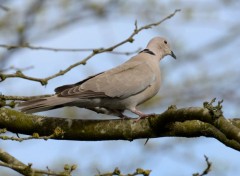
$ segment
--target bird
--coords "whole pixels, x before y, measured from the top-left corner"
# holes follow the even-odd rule
[[[161,60],[166,56],[169,55],[176,59],[176,57],[169,44],[165,38],[158,36],[151,39],[148,43],[145,49],[144,49],[134,56],[122,64],[116,67],[106,71],[90,76],[83,80],[74,84],[65,85],[55,88],[55,94],[49,97],[39,98],[26,101],[19,104],[20,110],[26,113],[33,113],[55,109],[67,106],[75,106],[81,108],[85,108],[100,113],[117,116],[121,118],[130,118],[123,114],[126,109],[137,115],[139,120],[140,119],[147,117],[153,114],[146,114],[137,109],[137,106],[148,100],[157,94],[161,85],[161,74],[159,62]]]

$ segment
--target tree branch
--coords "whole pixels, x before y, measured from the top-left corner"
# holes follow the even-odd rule
[[[4,150],[0,149],[0,166],[7,167],[16,171],[21,174],[25,175],[26,176],[42,176],[46,175],[63,176],[70,176],[72,171],[76,169],[76,165],[71,166],[67,165],[64,166],[64,171],[60,172],[55,172],[48,169],[49,170],[44,170],[36,169],[32,168],[32,164],[30,163],[27,165],[26,165],[6,152]]]
[[[135,122],[135,119],[96,120],[89,120],[75,119],[51,117],[37,116],[38,115],[27,114],[9,109],[3,108],[0,109],[0,128],[4,128],[14,133],[18,133],[30,135],[37,134],[40,136],[49,136],[55,133],[56,128],[61,131],[60,135],[53,135],[50,139],[67,140],[92,141],[105,140],[129,140],[131,141],[135,139],[146,138],[153,138],[169,136],[184,137],[196,137],[203,136],[215,138],[227,146],[240,151],[240,142],[239,138],[240,126],[240,120],[238,119],[227,120],[222,116],[214,119],[210,110],[206,108],[194,107],[184,108],[180,109],[170,108],[162,114],[157,115]]]
[[[206,175],[210,172],[212,164],[211,161],[210,163],[208,157],[204,155],[207,166],[205,169],[201,174],[197,173],[193,174],[193,176],[202,176]]]
[[[101,50],[105,48],[56,48],[52,47],[38,46],[31,45],[28,43],[23,43],[25,44],[18,45],[4,44],[0,44],[0,47],[9,50],[24,48],[25,49],[37,50],[41,50],[57,52],[87,52],[95,50]],[[134,51],[125,52],[117,51],[112,51],[109,53],[113,54],[115,54],[130,55],[139,52],[141,48],[138,49]]]
[[[114,50],[116,48],[124,44],[130,42],[131,44],[134,40],[133,37],[143,30],[148,29],[152,27],[160,25],[163,22],[172,17],[178,12],[181,10],[177,9],[171,14],[161,20],[161,21],[154,23],[149,24],[138,28],[137,23],[135,23],[135,28],[131,35],[130,36],[124,40],[110,47],[106,48],[101,48],[93,50],[92,53],[82,60],[70,66],[63,70],[61,70],[57,73],[45,78],[37,78],[25,75],[20,71],[15,72],[17,73],[11,74],[4,74],[0,73],[0,82],[1,82],[8,78],[16,78],[16,77],[29,80],[34,81],[41,83],[41,85],[45,85],[49,82],[48,81],[59,76],[63,75],[72,69],[80,65],[85,65],[89,59],[98,54],[106,52],[110,52]]]
[[[1,149],[0,150],[0,166],[7,167],[12,169],[24,175],[28,176],[32,175],[28,172],[31,168],[32,167],[29,167],[9,154]],[[36,176],[40,176],[43,174],[37,174],[36,172]]]
[[[12,100],[16,100],[25,101],[38,98],[41,98],[53,96],[53,94],[40,95],[36,96],[11,96],[1,95],[0,93],[0,101],[3,100],[1,101]]]
[[[142,175],[145,176],[149,176],[151,172],[151,170],[146,170],[141,168],[137,168],[135,172],[134,173],[122,174],[119,168],[115,168],[114,171],[101,174],[99,170],[98,173],[96,176],[138,176]]]
[[[52,96],[51,94],[42,95],[36,96],[9,96],[1,95],[1,91],[0,93],[0,109],[1,107],[5,107],[7,106],[12,108],[16,107],[14,106],[19,102],[15,102],[16,100],[21,101],[25,101],[37,98],[42,98]]]

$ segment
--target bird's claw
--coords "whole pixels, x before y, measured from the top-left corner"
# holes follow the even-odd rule
[[[154,113],[150,113],[152,114],[143,114],[139,116],[140,117],[133,121],[136,122],[137,122],[141,119],[149,118],[149,117],[157,115]]]

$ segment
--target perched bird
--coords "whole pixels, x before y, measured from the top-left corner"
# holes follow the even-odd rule
[[[150,40],[146,48],[123,64],[111,69],[89,77],[75,84],[68,85],[64,85],[55,89],[56,94],[50,97],[35,99],[21,103],[19,106],[23,112],[32,113],[54,109],[69,106],[74,106],[82,108],[86,108],[100,113],[111,114],[124,118],[123,111],[128,110],[142,118],[146,117],[150,114],[145,114],[135,108],[137,106],[148,100],[157,94],[160,88],[161,82],[161,76],[159,62],[164,56],[170,55],[176,59],[176,57],[170,47],[166,39],[159,37],[155,37]]]

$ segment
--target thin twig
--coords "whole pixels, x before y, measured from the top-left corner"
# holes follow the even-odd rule
[[[64,170],[61,172],[57,172],[51,171],[47,166],[47,170],[43,170],[32,168],[32,164],[30,163],[27,165],[23,163],[0,148],[0,166],[7,167],[12,169],[24,175],[29,176],[35,175],[38,176],[46,175],[63,176],[70,176],[73,171],[76,170],[77,166],[75,165],[70,165],[66,164],[64,167]]]
[[[207,164],[207,166],[203,172],[201,174],[197,173],[193,174],[193,176],[203,176],[208,174],[211,170],[212,163],[208,161],[210,160],[208,158],[205,154],[204,157]]]
[[[95,176],[116,176],[114,175],[119,176],[137,176],[141,175],[145,176],[149,176],[151,172],[151,170],[145,170],[141,168],[137,168],[135,172],[130,174],[131,173],[126,174],[122,174],[119,168],[115,168],[114,171],[101,174],[99,170],[98,169],[98,174]]]
[[[1,95],[0,93],[0,100],[5,100],[3,101],[10,100],[14,100],[25,101],[38,98],[43,98],[52,96],[53,94],[42,95],[36,96],[9,96]]]
[[[6,167],[14,170],[22,174],[27,175],[38,175],[42,174],[52,176],[71,176],[71,173],[73,170],[71,172],[69,171],[60,172],[56,172],[48,170],[48,171],[37,169],[33,169],[31,168],[32,164],[27,165],[25,166],[14,164],[10,164],[3,162],[0,161],[0,166]]]
[[[131,44],[134,40],[133,37],[143,30],[148,29],[152,27],[160,25],[163,22],[172,17],[178,12],[181,10],[177,9],[171,14],[164,18],[160,21],[143,26],[139,28],[138,27],[136,22],[135,24],[135,28],[131,35],[130,36],[124,40],[110,47],[106,48],[97,49],[93,50],[91,54],[82,60],[70,66],[63,70],[61,70],[57,73],[45,78],[35,78],[24,74],[20,71],[19,71],[14,74],[1,74],[0,72],[0,82],[1,82],[8,78],[14,78],[16,77],[33,81],[39,82],[43,85],[45,85],[49,82],[48,81],[59,76],[63,75],[72,69],[80,65],[85,65],[89,59],[98,54],[106,52],[111,52],[116,48],[124,44],[130,42]]]
[[[41,50],[57,52],[87,52],[95,50],[102,50],[105,48],[55,48],[51,47],[39,46],[30,45],[29,43],[27,43],[20,45],[16,45],[0,44],[0,47],[5,48],[9,50],[17,49],[21,48],[35,50]],[[136,53],[140,51],[140,49],[136,49],[138,50],[126,52],[122,51],[112,51],[109,53],[114,54],[128,55]]]
[[[28,70],[33,68],[33,66],[29,66],[24,68],[19,68],[14,66],[10,66],[10,67],[3,69],[0,70],[0,74],[2,72],[11,71],[9,70],[19,71],[23,71]]]
[[[12,137],[6,136],[0,136],[0,139],[4,140],[8,140],[17,141],[21,142],[25,140],[37,139],[41,139],[46,140],[57,137],[60,137],[64,135],[64,131],[61,128],[57,127],[52,134],[51,134],[47,136],[41,136],[37,133],[33,133],[32,136],[26,137],[16,137],[10,136]],[[0,134],[3,134],[5,131],[5,133],[7,132],[6,128],[2,129],[0,132],[1,132]]]

